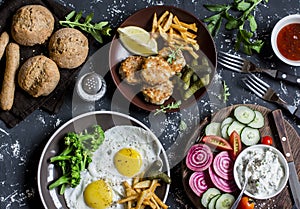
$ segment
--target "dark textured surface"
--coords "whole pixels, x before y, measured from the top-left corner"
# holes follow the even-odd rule
[[[242,87],[240,79],[244,76],[230,71],[219,66],[216,80],[225,80],[230,88],[230,94],[229,101],[225,104],[216,99],[214,86],[198,103],[196,114],[189,110],[171,114],[154,116],[126,103],[125,99],[115,91],[116,88],[108,72],[105,77],[108,85],[108,90],[104,98],[94,104],[77,103],[73,96],[73,89],[68,89],[63,106],[57,114],[49,114],[41,109],[37,109],[23,121],[10,130],[1,120],[0,122],[0,208],[42,208],[37,189],[36,177],[38,162],[43,148],[49,138],[54,131],[73,116],[82,112],[93,110],[111,109],[130,114],[149,126],[159,137],[163,145],[167,150],[172,164],[177,165],[172,168],[172,176],[173,181],[167,202],[171,208],[194,208],[188,199],[182,185],[181,169],[177,152],[185,149],[179,146],[182,140],[187,140],[192,133],[183,136],[177,133],[180,119],[184,117],[189,125],[196,125],[202,119],[221,108],[234,104],[247,103],[257,104],[267,107],[272,110],[277,109],[276,105],[268,103],[258,98]],[[90,11],[95,13],[94,21],[108,20],[115,29],[129,16],[139,9],[154,5],[170,5],[179,7],[188,11],[201,19],[213,14],[204,9],[203,4],[212,4],[228,2],[224,0],[207,0],[203,1],[189,0],[144,0],[140,1],[126,0],[116,1],[94,0],[90,1],[68,0],[58,0],[59,3],[77,11],[82,10],[86,16]],[[261,54],[249,57],[240,53],[243,56],[264,67],[275,68],[300,76],[300,68],[288,66],[277,59],[271,48],[270,41],[271,32],[273,27],[279,19],[289,14],[300,13],[300,4],[298,0],[271,0],[268,4],[259,6],[255,13],[259,26],[256,34],[267,42]],[[273,80],[263,74],[261,77],[277,90],[282,97],[294,105],[300,105],[300,92],[299,87]],[[222,28],[220,34],[215,38],[217,50],[229,51],[235,53],[233,49],[233,33]],[[298,134],[300,133],[300,123],[283,110],[284,116],[293,126]],[[261,204],[256,208],[279,208],[275,205]],[[101,64],[100,68],[106,68],[105,64]],[[187,130],[194,130],[190,126]],[[0,25],[1,29],[6,26]]]

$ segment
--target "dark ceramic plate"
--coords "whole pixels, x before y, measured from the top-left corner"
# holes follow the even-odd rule
[[[247,104],[251,109],[260,111],[263,115],[265,119],[265,125],[260,130],[261,136],[271,135],[273,139],[273,146],[281,150],[282,150],[276,131],[276,127],[273,121],[272,117],[270,117],[271,110],[265,107],[257,105]],[[286,186],[281,193],[280,193],[275,197],[265,200],[255,200],[256,205],[267,205],[271,208],[292,208],[292,197],[288,189],[288,186]],[[193,203],[196,208],[200,209],[204,209],[204,206],[202,206],[200,199],[192,190],[189,185],[189,179],[192,173],[192,171],[186,167],[185,158],[182,162],[182,167],[183,183],[186,193],[189,198]],[[295,129],[291,125],[288,121],[285,121],[285,126],[289,137],[296,166],[299,175],[300,169],[300,153],[298,148],[299,146],[299,137]],[[234,109],[240,105],[236,104],[222,109],[217,112],[210,118],[205,118],[199,126],[199,130],[200,135],[203,134],[205,128],[208,123],[213,122],[221,122],[225,118],[232,115]],[[186,147],[185,152],[187,153],[190,147]],[[233,194],[237,197],[239,190]]]
[[[216,70],[217,56],[215,44],[210,34],[204,24],[196,17],[190,13],[181,9],[171,6],[155,6],[143,9],[135,13],[125,20],[119,27],[123,27],[133,25],[141,27],[148,31],[151,31],[152,23],[152,19],[155,12],[156,12],[158,17],[164,13],[167,10],[171,12],[179,18],[179,20],[188,23],[196,23],[198,28],[197,37],[197,41],[200,47],[197,53],[201,56],[205,56],[209,60],[210,64],[213,69],[210,78],[212,78],[215,71]],[[130,85],[125,82],[123,82],[119,74],[118,69],[121,61],[130,55],[131,55],[122,45],[119,41],[118,34],[116,34],[113,38],[110,48],[109,61],[110,69],[112,77],[116,85],[120,91],[130,102],[139,107],[145,110],[150,111],[156,110],[160,106],[146,102],[138,87]],[[195,93],[193,97],[183,102],[181,107],[186,107],[198,100],[206,92],[206,88],[201,88]],[[163,104],[165,105],[170,103],[176,100],[181,99],[176,96],[175,98],[174,95]]]
[[[63,196],[59,194],[57,189],[49,190],[48,187],[51,182],[59,177],[60,172],[53,164],[49,163],[49,159],[53,156],[62,151],[62,147],[63,139],[66,133],[73,131],[80,132],[89,127],[95,124],[99,124],[103,129],[104,131],[112,127],[119,125],[129,125],[141,127],[146,130],[151,131],[144,124],[137,120],[127,115],[115,112],[109,111],[97,111],[95,112],[91,112],[80,115],[72,119],[59,128],[52,136],[47,143],[42,153],[39,163],[37,177],[38,188],[41,199],[43,204],[45,208],[50,209],[67,208],[65,200]],[[166,154],[159,140],[153,135],[154,138],[157,139],[157,143],[161,148],[162,152],[161,152],[160,156],[164,164],[163,170],[167,171],[167,173],[170,177],[170,172],[169,165]],[[164,202],[167,198],[169,189],[169,185],[162,183],[161,187],[157,188],[157,194]]]

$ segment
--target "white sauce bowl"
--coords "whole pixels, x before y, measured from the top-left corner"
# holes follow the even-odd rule
[[[235,162],[233,171],[234,173],[234,179],[237,185],[240,189],[242,188],[243,184],[240,179],[244,177],[245,171],[241,172],[240,169],[240,165],[244,163],[244,168],[245,167],[250,159],[246,159],[249,155],[250,152],[262,152],[266,153],[267,150],[269,150],[273,153],[274,153],[277,158],[281,168],[282,168],[284,174],[280,179],[277,189],[268,194],[255,194],[250,191],[248,191],[246,186],[245,194],[250,197],[256,199],[268,199],[273,197],[277,195],[283,190],[287,183],[289,175],[289,171],[287,162],[285,158],[281,152],[277,149],[271,146],[267,145],[260,144],[258,145],[254,145],[247,148],[242,151],[238,156]],[[265,178],[268,179],[266,181],[270,180],[276,176],[276,174],[274,170],[276,166],[273,165],[271,171],[267,172],[267,174],[270,178],[269,178]],[[255,171],[250,174],[250,176],[256,175],[256,177],[260,175],[260,173]],[[254,155],[254,158],[259,157],[261,156],[259,155]],[[253,158],[252,156],[251,159]]]
[[[294,15],[289,15],[283,18],[277,22],[272,31],[271,38],[271,44],[274,52],[279,59],[287,64],[294,66],[300,66],[300,60],[296,61],[288,59],[281,54],[278,48],[277,43],[277,36],[281,29],[287,25],[294,23],[300,23],[300,14],[292,14]]]

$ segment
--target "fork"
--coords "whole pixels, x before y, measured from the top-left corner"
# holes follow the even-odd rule
[[[245,85],[255,94],[259,97],[267,101],[275,103],[287,110],[290,113],[300,119],[300,108],[289,104],[281,98],[278,95],[270,86],[270,85],[265,82],[253,74],[249,74],[244,78],[242,80]]]
[[[219,53],[218,62],[220,64],[227,68],[236,72],[245,73],[250,73],[255,72],[264,73],[274,78],[286,81],[295,84],[300,84],[300,77],[299,77],[285,73],[282,72],[278,70],[262,68],[258,67],[253,63],[247,60],[235,55],[220,51]]]

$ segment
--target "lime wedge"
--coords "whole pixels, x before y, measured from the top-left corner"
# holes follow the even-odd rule
[[[149,32],[148,32],[142,28],[137,26],[125,26],[127,27],[119,28],[117,29],[121,41],[125,48],[132,53],[138,55],[146,56],[153,55],[158,53],[158,49],[156,40],[151,37]]]

